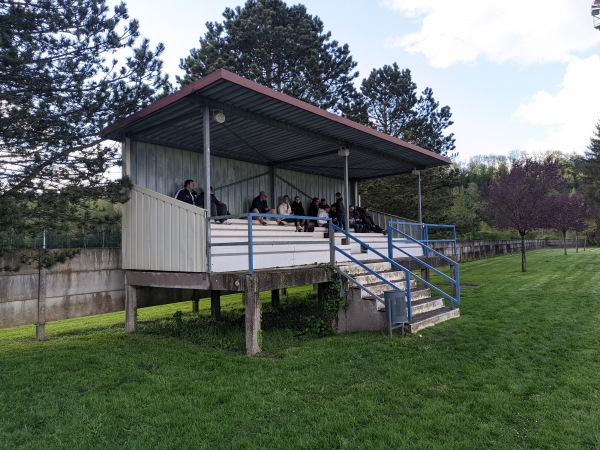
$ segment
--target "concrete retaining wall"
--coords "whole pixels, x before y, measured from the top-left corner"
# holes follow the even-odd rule
[[[84,249],[76,256],[63,263],[55,265],[47,271],[46,321],[52,321],[124,310],[125,295],[124,286],[124,272],[121,268],[121,249]],[[37,323],[38,271],[27,265],[20,265],[18,271],[0,271],[0,328],[4,328]],[[148,288],[138,288],[138,301],[140,306],[150,306],[192,299],[192,290]],[[0,260],[0,268],[19,267],[19,257],[3,256]]]
[[[121,249],[83,249],[78,255],[64,263],[58,264],[48,270],[47,281],[46,321],[52,321],[124,310],[125,295],[124,290],[124,272],[121,268]],[[38,270],[26,265],[22,265],[18,271],[0,271],[0,328],[4,328],[37,323]],[[504,240],[500,241],[470,241],[457,243],[457,252],[459,261],[483,258],[520,251],[520,240]],[[151,306],[188,300],[192,299],[192,291],[184,289],[171,289],[146,287],[137,289],[138,307]],[[562,241],[528,240],[526,244],[528,249],[562,246]],[[0,268],[15,267],[19,266],[18,257],[0,257]],[[434,247],[445,255],[452,256],[452,244],[439,244]],[[211,296],[209,291],[201,291],[198,298],[205,298]],[[567,245],[574,246],[574,240],[570,240]]]

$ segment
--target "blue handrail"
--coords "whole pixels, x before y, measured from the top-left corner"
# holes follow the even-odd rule
[[[452,228],[455,238],[455,229],[454,225],[445,225],[423,224],[424,234],[424,239],[421,241],[417,240],[392,225],[403,224],[402,222],[388,222],[388,256],[392,259],[394,250],[399,251],[427,269],[434,272],[450,282],[453,286],[456,293],[454,297],[448,294],[428,281],[414,274],[414,277],[449,300],[453,309],[455,304],[460,305],[460,279],[459,266],[457,262],[441,253],[428,246],[428,243],[435,242],[446,242],[449,240],[428,240],[428,228]],[[424,255],[427,257],[430,253],[446,261],[451,267],[455,273],[454,278],[445,274],[422,260],[410,254],[403,249],[394,244],[394,242],[408,242],[417,244],[422,247]],[[405,239],[393,239],[394,232],[402,236]],[[454,239],[454,255],[456,255],[456,243]]]
[[[412,298],[410,282],[411,275],[414,276],[409,270],[393,260],[384,255],[376,249],[371,247],[366,243],[360,240],[351,234],[333,224],[330,224],[330,240],[332,259],[335,262],[335,252],[338,252],[357,264],[367,272],[375,276],[395,290],[401,290],[397,285],[386,279],[376,272],[339,247],[335,245],[335,240],[331,238],[336,232],[340,232],[348,238],[350,238],[378,256],[383,260],[389,263],[398,270],[404,271],[405,275],[406,288],[405,290],[407,302],[408,322],[412,321]],[[384,303],[380,296],[374,295],[371,291],[356,280],[348,275],[340,271],[344,277],[351,281],[363,290],[374,296],[377,301]]]
[[[324,221],[328,222],[330,250],[330,262],[332,266],[336,266],[336,252],[358,265],[368,273],[372,274],[395,290],[401,290],[400,288],[335,244],[335,234],[339,233],[356,242],[391,265],[394,269],[405,272],[406,294],[408,310],[408,322],[412,322],[412,308],[411,279],[418,281],[439,293],[450,301],[453,309],[455,304],[460,304],[460,281],[458,263],[426,245],[433,242],[446,242],[450,240],[429,240],[428,235],[430,228],[451,228],[455,238],[455,229],[454,225],[418,224],[392,221],[388,222],[388,252],[387,256],[333,223],[331,218],[308,216],[291,216],[276,214],[254,213],[235,215],[235,217],[248,217],[248,264],[250,274],[254,273],[254,254],[253,221],[255,217],[288,219],[292,217],[296,219],[307,219],[313,221]],[[418,263],[424,268],[435,272],[455,286],[456,297],[453,297],[428,281],[417,275],[393,259],[394,250],[397,250]],[[454,278],[448,276],[422,260],[410,254],[394,243],[405,242],[415,243],[422,247],[425,256],[431,253],[447,261],[454,269]],[[418,240],[398,229],[393,225],[404,225],[419,226],[423,229],[423,240]],[[343,276],[371,295],[378,301],[383,303],[383,299],[374,293],[350,276],[340,271]],[[398,234],[404,239],[393,239],[394,232]],[[454,238],[454,252],[456,255],[456,243]]]

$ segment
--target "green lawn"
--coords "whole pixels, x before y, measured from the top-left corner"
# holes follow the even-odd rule
[[[202,318],[189,316],[190,303],[140,310],[140,333],[128,336],[122,331],[123,313],[47,324],[47,342],[34,342],[34,326],[0,330],[0,448],[66,448],[287,449],[396,448],[419,449],[522,448],[593,449],[600,448],[600,248],[563,255],[561,249],[528,252],[528,273],[520,273],[520,253],[461,264],[462,298],[461,317],[412,336],[388,338],[384,333],[361,333],[319,338],[297,332],[285,316],[288,326],[272,327],[273,317],[265,305],[264,358],[250,358],[243,355],[243,322],[237,297],[224,300],[225,324],[215,324],[206,318],[208,302],[201,302]],[[300,302],[310,289],[283,299],[284,306]],[[185,312],[180,319],[171,318],[178,309]]]

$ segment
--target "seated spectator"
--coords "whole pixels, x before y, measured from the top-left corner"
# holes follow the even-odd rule
[[[364,206],[362,212],[362,219],[364,224],[368,226],[369,231],[372,231],[378,233],[383,233],[385,236],[387,233],[387,231],[383,229],[377,224],[375,224],[372,216],[367,206]]]
[[[267,201],[267,196],[264,191],[260,191],[259,195],[253,199],[250,208],[250,212],[255,213],[276,214],[274,209],[269,208]],[[266,221],[264,217],[258,217],[259,222],[263,225],[267,225]],[[281,222],[277,218],[277,223]]]
[[[300,196],[296,196],[291,206],[292,214],[296,216],[306,216],[306,214]],[[307,231],[308,221],[307,219],[296,219],[296,229],[298,232]]]
[[[331,205],[333,206],[330,206],[329,216],[332,220],[332,223],[339,227],[343,228],[342,224],[340,222],[339,218],[339,214],[335,205]]]
[[[318,197],[314,197],[311,203],[308,208],[308,213],[307,215],[311,217],[318,217],[318,213],[320,206],[319,198]],[[308,225],[306,226],[312,226],[313,227],[317,225],[317,221],[315,220],[310,220]]]
[[[224,216],[230,214],[227,208],[227,205],[217,199],[214,192],[214,188],[210,185],[211,199],[211,209],[210,216]],[[200,193],[198,202],[201,207],[204,207],[204,193],[202,192]],[[219,219],[220,223],[229,224],[229,222],[225,219]]]
[[[349,205],[349,211],[348,215],[349,219],[349,228],[357,233],[363,232],[365,227],[361,222],[360,215],[355,209],[354,205]]]
[[[183,201],[192,205],[200,206],[199,201],[198,194],[194,191],[195,185],[193,180],[189,179],[184,181],[184,188],[178,190],[174,197],[179,200]]]
[[[289,197],[288,195],[284,195],[283,200],[283,202],[279,204],[277,213],[281,215],[291,216],[292,214],[292,210],[291,206],[289,202]],[[285,218],[287,219],[280,219],[279,224],[280,225],[285,226],[285,222],[292,223],[297,221],[294,219],[289,219]]]
[[[330,207],[327,203],[323,206],[325,207],[319,208],[317,217],[322,218],[329,218],[330,211]],[[329,221],[325,220],[317,220],[318,225],[325,228],[329,228]]]

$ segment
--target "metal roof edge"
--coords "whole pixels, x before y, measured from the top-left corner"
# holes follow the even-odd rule
[[[220,80],[225,80],[253,91],[332,121],[336,122],[372,136],[409,149],[448,164],[452,163],[451,159],[429,150],[427,150],[348,119],[335,114],[250,80],[224,69],[219,69],[172,94],[159,100],[135,113],[113,124],[106,127],[100,131],[100,136],[105,137],[118,129],[131,124],[183,99],[192,94]]]

